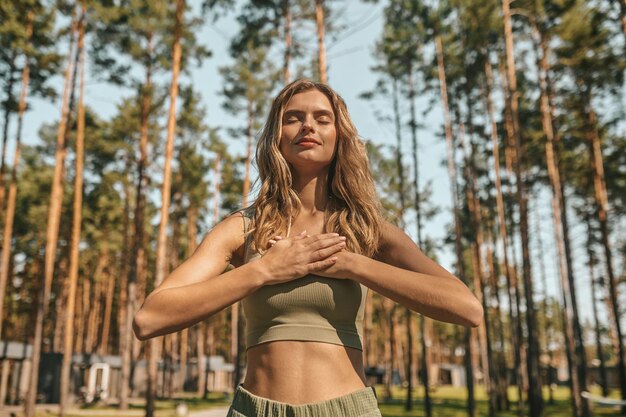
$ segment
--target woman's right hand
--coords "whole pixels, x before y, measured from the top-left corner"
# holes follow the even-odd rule
[[[327,268],[333,265],[337,259],[333,255],[345,248],[345,237],[340,236],[336,233],[330,233],[308,236],[304,230],[300,235],[288,238],[277,237],[270,242],[270,247],[259,260],[267,271],[265,285],[271,285],[293,280]]]

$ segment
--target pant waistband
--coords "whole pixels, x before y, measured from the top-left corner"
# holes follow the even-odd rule
[[[240,384],[236,390],[232,404],[232,408],[236,411],[247,416],[295,417],[355,417],[367,414],[378,410],[378,405],[373,387],[367,387],[342,396],[319,402],[297,405],[276,401],[255,395],[248,391]]]

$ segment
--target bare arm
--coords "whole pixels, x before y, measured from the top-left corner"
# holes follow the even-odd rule
[[[251,264],[223,273],[244,242],[243,221],[241,215],[233,215],[220,223],[206,236],[191,257],[178,266],[146,299],[134,319],[133,326],[136,336],[142,340],[179,330],[192,325],[234,303],[260,286],[259,274],[255,273],[255,265]]]
[[[468,326],[476,327],[482,322],[483,310],[481,305],[465,284],[434,261],[428,258],[402,230],[386,222],[384,226],[381,246],[377,260],[345,251],[338,254],[338,262],[320,275],[344,277],[357,281],[377,292],[417,312],[437,320]]]
[[[343,240],[336,235],[326,234],[313,237],[299,236],[288,239],[267,251],[261,259],[246,264],[224,273],[224,271],[244,245],[243,221],[240,215],[233,215],[220,223],[208,234],[193,255],[176,268],[146,299],[139,311],[135,315],[133,326],[136,336],[142,340],[177,331],[190,326],[220,311],[245,297],[262,286],[292,280],[331,265],[336,261],[331,256],[343,248]]]

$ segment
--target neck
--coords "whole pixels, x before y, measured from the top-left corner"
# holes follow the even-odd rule
[[[328,200],[328,191],[327,187],[328,169],[312,174],[302,174],[294,175],[293,181],[294,189],[299,195],[301,203],[301,212],[311,214],[315,214],[316,212],[325,211]]]

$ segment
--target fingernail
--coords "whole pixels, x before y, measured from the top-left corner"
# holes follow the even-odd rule
[[[345,236],[341,236],[340,239],[341,240],[345,241],[346,239],[346,237]]]
[[[330,259],[332,260],[330,261],[335,261],[339,258],[336,257],[334,257]]]

